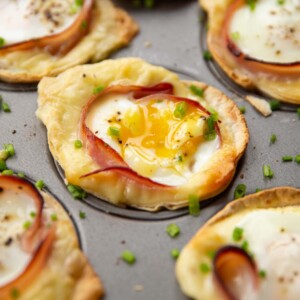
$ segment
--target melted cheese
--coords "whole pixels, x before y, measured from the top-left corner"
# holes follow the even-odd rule
[[[186,183],[191,176],[199,171],[204,164],[208,161],[219,146],[219,139],[218,137],[211,141],[205,141],[204,136],[206,128],[206,123],[204,114],[198,109],[188,104],[185,115],[181,118],[175,117],[174,112],[177,106],[177,103],[167,100],[162,101],[153,99],[146,103],[130,101],[126,96],[114,95],[109,95],[103,97],[92,105],[86,123],[96,136],[103,140],[120,154],[130,167],[138,173],[155,181],[160,183],[174,186]]]
[[[256,2],[255,10],[251,11],[248,4],[236,11],[231,21],[229,31],[231,37],[243,53],[253,58],[267,62],[284,63],[300,62],[300,0],[285,0],[284,4],[280,5],[277,0],[260,0]]]
[[[79,9],[74,8],[74,0],[49,0],[45,1],[41,0],[13,0],[15,1],[0,0],[0,37],[4,38],[5,42],[5,45],[21,42],[36,38],[40,38],[59,33],[71,25],[77,17]]]
[[[19,275],[25,269],[31,258],[31,255],[23,251],[20,244],[20,237],[25,230],[24,223],[33,221],[32,217],[30,217],[30,213],[36,211],[34,203],[30,197],[24,194],[13,192],[14,191],[4,189],[0,194],[0,287],[3,286]]]
[[[262,279],[258,295],[249,294],[245,293],[243,300],[250,299],[262,300],[266,299],[279,300],[295,300],[299,299],[300,291],[300,238],[299,213],[291,212],[283,212],[279,210],[261,210],[249,214],[236,225],[244,229],[243,238],[248,241],[250,250],[253,254],[259,270],[266,270],[266,277]]]

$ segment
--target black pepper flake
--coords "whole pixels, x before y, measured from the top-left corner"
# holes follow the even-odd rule
[[[95,131],[95,134],[98,134],[99,131],[97,131],[99,130]]]
[[[84,72],[82,75],[83,78],[86,78],[86,74]]]
[[[121,112],[119,111],[116,113],[119,115],[121,115]]]
[[[18,189],[21,190],[24,188],[22,186],[18,186]]]
[[[18,131],[14,130],[13,129],[12,134],[16,134],[16,132]]]
[[[13,241],[12,237],[10,237],[5,241],[4,245],[6,246],[9,246]]]

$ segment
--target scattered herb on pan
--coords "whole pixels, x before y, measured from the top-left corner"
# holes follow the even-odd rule
[[[11,110],[9,104],[6,102],[2,102],[2,106],[1,104],[2,108],[2,110],[7,113],[11,112]]]
[[[130,265],[132,265],[136,262],[136,258],[134,254],[130,251],[129,250],[125,250],[125,252],[124,250],[121,256],[124,262],[125,262]]]
[[[1,174],[6,175],[13,175],[14,174],[13,170],[7,169],[1,172],[3,173]]]
[[[245,184],[238,184],[234,191],[234,199],[238,199],[244,197],[246,193],[246,190],[247,188]]]
[[[237,242],[241,240],[242,240],[243,236],[244,229],[243,231],[243,229],[239,227],[235,227],[232,233],[232,237],[233,241]]]
[[[79,214],[80,219],[85,219],[86,217],[86,213],[82,211],[80,211]]]
[[[0,171],[3,171],[7,169],[7,166],[5,160],[1,159],[0,160]]]
[[[282,162],[289,162],[293,161],[293,157],[291,156],[285,155],[287,156],[283,156],[282,158]]]
[[[273,144],[277,141],[277,136],[274,134],[273,133],[270,137],[270,143]]]
[[[18,172],[16,175],[21,178],[25,178],[25,174],[22,172]]]
[[[40,190],[42,190],[45,186],[45,184],[43,180],[38,180],[37,182],[36,180],[35,186]]]
[[[173,223],[172,223],[168,225],[166,229],[167,234],[172,238],[173,238],[177,237],[180,233],[180,229],[179,226]]]
[[[274,99],[270,101],[269,104],[272,111],[279,110],[280,108],[280,101],[279,101],[275,99]]]
[[[258,188],[254,191],[257,192],[263,191],[261,190],[263,189]]]
[[[297,114],[300,120],[300,108],[297,108]]]
[[[188,199],[189,207],[189,214],[196,217],[199,216],[200,212],[200,207],[199,198],[195,195],[189,195]]]
[[[206,274],[210,272],[211,270],[210,266],[206,263],[201,263],[200,266],[200,271],[204,274]]]
[[[263,165],[263,173],[264,177],[272,179],[270,178],[273,178],[274,174],[274,173],[271,169],[269,165]]]
[[[300,154],[299,154],[295,156],[294,161],[299,164],[300,164]]]
[[[179,249],[175,248],[171,250],[171,254],[172,258],[177,259],[179,257],[180,253]]]
[[[204,90],[194,85],[191,85],[190,87],[190,91],[195,95],[201,98],[203,98],[204,92]]]
[[[209,50],[205,50],[203,54],[203,58],[207,61],[212,61],[213,58],[211,52]]]
[[[240,106],[242,107],[239,107],[240,112],[243,114],[247,113],[246,112],[246,107],[244,106]]]
[[[68,184],[67,187],[68,190],[71,194],[73,198],[78,200],[82,200],[87,197],[87,194],[83,189],[76,185]]]

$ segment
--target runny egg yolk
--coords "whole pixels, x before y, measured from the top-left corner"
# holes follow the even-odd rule
[[[128,166],[139,174],[160,183],[174,186],[186,183],[191,176],[199,171],[219,147],[219,139],[217,135],[212,139],[206,140],[206,135],[209,126],[207,120],[209,116],[196,106],[184,101],[174,101],[167,99],[159,100],[154,97],[146,101],[132,100],[126,95],[106,95],[91,105],[86,121],[88,128],[99,138],[119,153]]]

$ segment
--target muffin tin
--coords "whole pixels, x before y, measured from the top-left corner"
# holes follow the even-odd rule
[[[294,162],[283,163],[280,158],[285,155],[295,155],[300,153],[299,125],[300,121],[293,106],[283,105],[281,111],[276,111],[270,118],[265,118],[258,113],[246,102],[241,99],[245,92],[230,82],[215,64],[204,60],[202,55],[205,48],[205,27],[199,16],[203,15],[197,1],[162,1],[152,10],[132,8],[130,1],[120,1],[114,2],[128,11],[140,25],[141,32],[133,41],[130,46],[114,54],[111,58],[128,57],[140,57],[151,63],[163,66],[177,73],[182,78],[203,81],[218,88],[235,100],[238,106],[246,106],[245,115],[250,132],[250,141],[246,153],[239,164],[235,178],[225,192],[213,199],[201,204],[201,213],[199,217],[189,216],[187,208],[176,211],[164,211],[153,213],[124,208],[119,208],[90,196],[84,201],[74,200],[68,192],[62,179],[63,173],[48,151],[46,129],[35,116],[37,105],[37,95],[34,85],[22,85],[0,84],[2,98],[11,106],[11,113],[0,112],[0,144],[13,143],[16,150],[16,156],[8,161],[8,167],[16,171],[21,171],[34,180],[43,179],[49,189],[64,205],[76,223],[83,250],[102,279],[106,292],[105,299],[112,300],[158,299],[171,300],[182,300],[187,299],[180,290],[174,274],[175,262],[169,252],[174,248],[182,248],[208,218],[217,212],[227,203],[232,200],[235,187],[240,183],[247,184],[247,193],[253,193],[258,188],[262,189],[277,186],[299,186],[300,174],[300,166]],[[129,266],[120,259],[121,252],[128,249],[135,253],[137,261],[133,266]],[[176,223],[181,229],[181,234],[172,240],[164,231],[169,223]],[[274,179],[264,179],[262,169],[263,164],[268,164],[274,172]],[[276,144],[270,144],[270,137],[273,133],[277,135]],[[79,211],[86,212],[86,219],[80,219]]]

